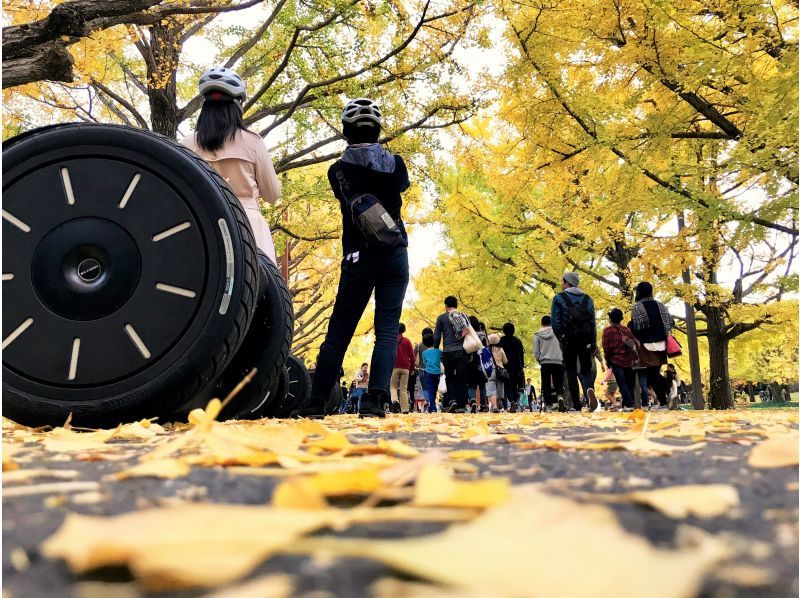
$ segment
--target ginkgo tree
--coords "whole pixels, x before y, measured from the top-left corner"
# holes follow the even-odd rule
[[[463,142],[452,177],[442,185],[444,222],[455,255],[449,275],[467,266],[469,289],[482,293],[484,306],[503,288],[552,296],[565,269],[577,270],[603,310],[615,305],[629,309],[633,286],[640,280],[652,280],[664,302],[680,297],[701,312],[701,332],[709,339],[710,405],[718,409],[732,406],[728,369],[729,341],[775,320],[772,305],[797,288],[792,266],[797,240],[797,67],[796,6],[786,2],[709,5],[691,0],[667,3],[636,0],[549,2],[495,2],[495,10],[507,28],[507,53],[511,58],[500,86],[500,101],[485,118],[468,126],[473,142]],[[679,231],[675,221],[682,214],[687,226]],[[687,284],[680,275],[685,270],[692,272]],[[490,276],[492,286],[479,284]]]

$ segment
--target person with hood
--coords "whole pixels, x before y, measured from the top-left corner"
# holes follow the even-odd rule
[[[541,328],[534,334],[533,353],[536,360],[540,365],[542,383],[541,392],[542,401],[544,401],[548,411],[552,411],[557,401],[559,411],[565,411],[565,405],[563,397],[563,383],[564,375],[563,358],[560,344],[551,326],[551,317],[546,315],[541,318]],[[556,395],[555,400],[552,394],[554,390]]]
[[[634,335],[641,344],[640,351],[640,367],[646,368],[646,373],[648,386],[654,390],[659,397],[659,402],[666,405],[666,394],[662,388],[662,378],[660,374],[660,368],[667,363],[667,337],[671,334],[674,327],[674,320],[665,305],[653,298],[653,288],[651,283],[642,281],[635,288],[635,303],[632,310],[631,323],[631,329]]]
[[[390,380],[390,392],[393,410],[396,412],[408,413],[410,405],[409,398],[408,382],[410,374],[415,368],[414,353],[414,349],[410,340],[404,336],[406,329],[404,324],[400,322],[397,340],[397,349],[395,361]],[[411,395],[413,398],[413,390]]]
[[[281,196],[281,187],[264,140],[258,134],[247,129],[243,120],[243,104],[246,94],[246,87],[240,76],[230,68],[214,67],[204,72],[199,80],[198,91],[203,99],[195,133],[182,139],[181,143],[207,161],[220,176],[224,178],[244,209],[255,238],[256,245],[273,263],[277,263],[274,245],[269,226],[260,209],[259,199],[273,204]]]
[[[565,272],[562,277],[561,285],[563,290],[553,298],[551,306],[551,322],[554,334],[561,344],[564,365],[566,372],[569,391],[573,401],[573,410],[580,411],[580,394],[578,380],[578,363],[583,376],[591,371],[591,360],[597,346],[597,333],[594,302],[591,297],[579,288],[580,278],[575,272]],[[582,383],[583,388],[589,388],[588,380],[584,379]]]
[[[348,101],[342,112],[343,135],[348,145],[340,159],[333,163],[328,170],[328,178],[333,193],[339,202],[342,216],[342,239],[343,257],[339,285],[326,336],[318,354],[316,371],[310,395],[305,405],[293,413],[294,417],[323,417],[325,403],[360,319],[374,291],[374,325],[375,343],[371,361],[369,387],[360,400],[359,417],[386,417],[382,405],[389,402],[389,387],[397,349],[397,331],[409,277],[407,236],[401,216],[403,202],[401,194],[410,187],[406,165],[402,158],[391,153],[378,142],[382,124],[382,114],[377,102],[366,97]],[[350,207],[352,198],[363,194],[373,194],[400,228],[402,241],[392,247],[382,247],[368,241],[354,221]]]

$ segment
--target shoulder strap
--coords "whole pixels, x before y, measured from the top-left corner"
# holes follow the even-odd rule
[[[351,190],[348,182],[341,168],[340,167],[336,169],[336,177],[340,187],[343,197],[348,201],[351,195]]]

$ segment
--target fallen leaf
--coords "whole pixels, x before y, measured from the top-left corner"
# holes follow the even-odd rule
[[[99,489],[99,483],[91,481],[76,481],[74,482],[58,482],[27,486],[4,487],[2,491],[2,495],[4,499],[9,498],[42,494],[67,493],[71,492],[92,491]]]
[[[696,595],[708,570],[730,553],[723,543],[712,538],[699,546],[679,551],[657,549],[642,538],[626,533],[608,507],[580,504],[531,489],[515,490],[515,496],[504,504],[488,510],[471,522],[453,525],[444,532],[419,538],[392,540],[317,538],[303,540],[295,545],[295,550],[305,552],[328,551],[336,555],[377,560],[406,574],[472,592],[495,597],[541,596],[638,598],[652,594],[654,588],[658,588],[659,595],[685,597]],[[609,575],[608,562],[597,556],[603,554],[623,554],[638,566],[627,569],[624,575]],[[564,574],[564,555],[574,555],[569,567],[581,574]],[[476,558],[476,549],[492,558]]]
[[[13,460],[13,456],[16,451],[10,444],[2,443],[2,471],[4,472],[19,469],[19,465]]]
[[[248,573],[274,552],[290,545],[303,535],[329,524],[336,518],[336,511],[299,511],[269,507],[216,504],[186,504],[178,506],[138,511],[111,517],[94,517],[70,513],[58,531],[43,543],[41,550],[46,557],[64,559],[74,573],[82,573],[102,566],[128,566],[146,590],[163,591],[197,587],[210,587],[231,582]]]
[[[2,479],[3,483],[15,483],[28,481],[33,478],[46,477],[58,479],[74,479],[79,476],[79,472],[75,470],[34,469],[18,469],[20,470],[9,471],[2,474]]]
[[[797,466],[800,461],[800,457],[798,453],[798,434],[781,434],[773,437],[756,445],[751,451],[748,463],[751,467],[762,468],[774,468],[792,466]]]
[[[112,476],[118,480],[123,480],[138,477],[152,477],[168,479],[172,479],[188,475],[191,469],[188,463],[182,460],[165,458],[166,459],[151,460],[140,463],[130,468],[116,473]]]
[[[318,510],[327,509],[329,505],[324,496],[308,478],[295,478],[283,482],[277,486],[272,495],[272,504],[276,507],[295,509]]]
[[[484,450],[459,450],[448,453],[447,457],[452,460],[469,460],[476,459],[480,458],[484,456]]]
[[[462,481],[454,480],[449,472],[440,465],[426,465],[421,471],[415,485],[414,504],[420,506],[461,507],[470,508],[483,508],[498,505],[508,500],[510,483],[507,478],[490,478],[473,481]]]
[[[682,519],[690,515],[701,517],[713,517],[723,515],[739,505],[739,496],[735,487],[725,484],[708,484],[706,485],[687,485],[675,486],[650,490],[641,490],[628,493],[624,496],[635,502],[649,506],[674,519]]]
[[[250,581],[232,587],[207,594],[204,598],[290,598],[294,592],[294,587],[291,576],[275,574],[256,578]]]

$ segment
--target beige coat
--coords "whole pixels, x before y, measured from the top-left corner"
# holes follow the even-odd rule
[[[259,198],[269,203],[274,203],[280,197],[281,187],[264,140],[258,135],[249,131],[239,130],[232,141],[227,142],[221,149],[215,152],[208,152],[199,147],[194,133],[182,139],[183,144],[206,160],[226,181],[242,205],[252,228],[258,248],[277,264],[274,246],[269,226],[260,209]]]

